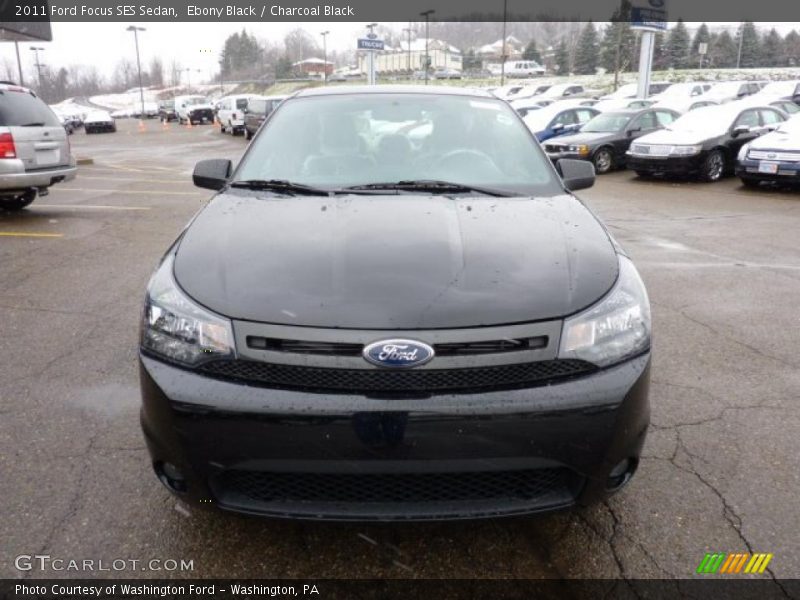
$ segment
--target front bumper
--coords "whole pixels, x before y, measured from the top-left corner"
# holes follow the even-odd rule
[[[70,164],[56,167],[26,171],[21,159],[6,159],[0,162],[0,192],[23,190],[34,188],[48,187],[57,183],[74,179],[77,171],[74,159],[70,157]]]
[[[276,517],[341,520],[414,520],[488,517],[532,513],[596,501],[606,496],[610,471],[625,458],[635,469],[649,422],[649,354],[586,376],[546,386],[476,394],[452,394],[402,399],[278,390],[210,378],[141,355],[142,425],[155,468],[167,462],[178,467],[185,478],[184,500],[200,507],[216,506],[224,510]]]
[[[696,155],[683,157],[674,156],[664,157],[646,157],[638,155],[626,154],[626,164],[628,168],[638,172],[648,173],[654,175],[681,176],[693,176],[699,174],[707,153],[703,152]]]
[[[188,112],[189,119],[193,122],[205,122],[212,123],[215,119],[213,110],[209,108],[210,109],[200,109],[192,110]]]
[[[769,162],[778,162],[777,173],[769,173],[761,172],[759,168],[762,161],[758,160],[745,159],[737,162],[735,169],[736,176],[747,179],[792,183],[800,183],[800,162],[774,161],[766,161]]]

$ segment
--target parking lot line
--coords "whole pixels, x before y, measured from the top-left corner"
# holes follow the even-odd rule
[[[146,211],[151,210],[151,207],[112,206],[110,205],[91,205],[57,204],[42,204],[38,203],[34,206],[37,208],[58,209],[76,209],[105,210],[137,211]]]
[[[68,188],[60,187],[60,191],[95,193],[121,194],[126,195],[130,194],[149,195],[170,195],[193,196],[205,196],[205,194],[201,192],[187,192],[169,191],[147,190],[132,190],[110,189],[96,189],[74,188]]]
[[[63,237],[63,234],[48,233],[30,232],[0,232],[0,237],[23,237],[46,238],[58,238]]]

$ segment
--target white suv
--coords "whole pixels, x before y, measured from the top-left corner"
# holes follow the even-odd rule
[[[77,171],[75,159],[72,155],[66,130],[59,119],[51,109],[29,89],[5,82],[0,84],[0,209],[11,210],[20,210],[34,201],[38,194],[45,195],[51,185],[73,179]]]

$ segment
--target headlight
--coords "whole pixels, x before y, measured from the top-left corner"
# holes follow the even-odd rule
[[[585,155],[589,154],[589,149],[588,145],[569,145],[569,151],[576,153],[580,155]]]
[[[747,143],[740,148],[737,158],[738,161],[742,161],[746,159],[748,153],[751,145],[750,143]]]
[[[674,146],[671,151],[671,154],[677,156],[690,156],[698,154],[702,150],[702,145],[690,145],[688,146]]]
[[[172,275],[174,259],[173,255],[169,255],[162,263],[151,278],[148,287],[143,318],[141,337],[142,348],[170,360],[190,366],[194,366],[211,359],[235,356],[232,328],[230,321],[213,314],[191,301],[178,287]]]
[[[630,260],[620,255],[619,260],[619,277],[612,290],[599,303],[579,314],[564,321],[559,353],[559,357],[585,360],[600,366],[610,365],[645,351],[650,347],[651,333],[651,317],[649,301],[644,285],[638,273]]]

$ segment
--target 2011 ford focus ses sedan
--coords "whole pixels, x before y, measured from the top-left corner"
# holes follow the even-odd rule
[[[163,258],[148,286],[141,333],[142,423],[157,477],[172,491],[195,505],[266,516],[341,520],[450,519],[531,513],[595,501],[621,488],[635,472],[649,421],[650,307],[640,275],[597,218],[571,191],[593,185],[594,170],[589,162],[564,160],[553,166],[519,116],[504,102],[479,91],[388,87],[308,90],[288,98],[268,118],[235,170],[228,160],[201,161],[195,168],[194,183],[220,192],[196,216]]]

